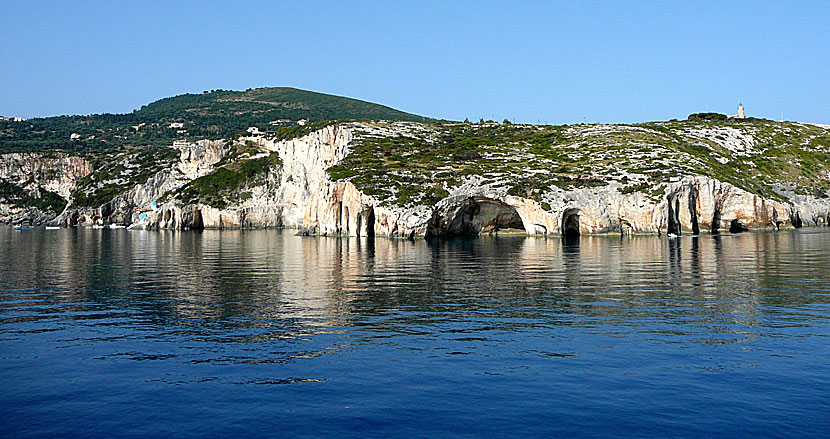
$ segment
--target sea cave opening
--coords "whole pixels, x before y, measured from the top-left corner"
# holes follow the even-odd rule
[[[740,233],[744,232],[749,231],[749,228],[738,219],[733,219],[730,223],[730,227],[729,229],[730,233]]]
[[[192,212],[192,220],[189,225],[185,226],[191,230],[204,230],[204,221],[203,216],[201,210],[198,209]]]
[[[368,215],[366,229],[366,237],[375,237],[375,220],[376,222],[374,208],[370,208]]]
[[[568,209],[563,213],[562,222],[562,236],[568,238],[572,238],[580,236],[579,209]]]
[[[469,199],[465,205],[459,209],[445,231],[447,236],[472,236],[487,233],[526,233],[523,221],[515,208],[496,200],[484,199]]]

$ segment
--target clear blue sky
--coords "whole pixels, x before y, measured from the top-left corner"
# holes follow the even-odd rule
[[[751,115],[792,120],[830,123],[830,1],[764,2],[693,2],[689,1],[617,2],[570,1],[566,2],[306,2],[49,2],[0,0],[0,115],[24,117],[130,111],[159,98],[217,88],[237,90],[265,86],[288,86],[364,99],[419,114],[450,119],[507,118],[522,122],[633,122],[685,117],[688,113],[702,111],[733,112],[740,101]]]

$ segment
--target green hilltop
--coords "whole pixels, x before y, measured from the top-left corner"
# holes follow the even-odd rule
[[[254,126],[258,124],[267,124],[271,121],[282,118],[313,121],[347,119],[378,119],[412,121],[423,121],[427,118],[397,110],[386,106],[350,98],[314,92],[287,87],[268,87],[238,91],[215,90],[198,94],[188,94],[162,99],[142,107],[135,114],[144,118],[159,120],[173,120],[177,121],[181,118],[203,125],[209,125],[239,118]]]
[[[127,147],[169,146],[174,139],[183,138],[190,140],[228,137],[253,126],[265,131],[287,130],[297,126],[296,122],[302,118],[310,122],[349,119],[378,119],[408,121],[434,121],[432,119],[401,111],[382,105],[350,98],[284,87],[265,87],[243,91],[213,90],[197,94],[186,94],[158,100],[127,114],[100,114],[36,118],[20,122],[0,120],[0,152],[44,151],[49,150],[90,151]],[[182,128],[170,127],[171,123],[183,123]],[[291,122],[271,123],[285,118]]]

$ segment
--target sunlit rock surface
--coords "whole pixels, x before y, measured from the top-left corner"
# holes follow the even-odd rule
[[[549,187],[530,197],[510,192],[504,182],[519,175],[464,175],[455,186],[445,185],[447,196],[433,203],[395,203],[363,192],[351,181],[333,180],[327,171],[353,153],[355,142],[365,138],[416,136],[433,142],[438,135],[415,123],[380,124],[352,122],[332,125],[295,139],[279,141],[261,137],[239,138],[253,149],[246,160],[278,154],[282,163],[271,168],[256,182],[247,185],[222,206],[183,202],[175,197],[176,191],[196,179],[214,172],[229,153],[229,143],[222,141],[201,141],[184,146],[176,162],[96,208],[73,208],[71,204],[57,217],[29,215],[29,222],[67,225],[122,224],[135,228],[158,229],[252,228],[285,227],[300,229],[308,234],[361,236],[422,237],[507,232],[534,235],[665,233],[681,234],[728,231],[737,227],[761,229],[827,225],[830,221],[830,203],[827,197],[809,195],[781,183],[777,196],[764,197],[679,164],[672,171],[679,174],[659,183],[659,193],[643,182],[643,190],[626,190],[625,181],[638,181],[635,174],[621,175],[587,187]],[[7,154],[0,157],[0,178],[20,185],[33,184],[69,198],[78,180],[91,172],[90,164],[78,157],[51,158],[35,154]],[[690,142],[701,141],[717,155],[718,162],[743,159],[747,155],[763,154],[751,128],[743,131],[726,126],[681,129]],[[642,127],[600,125],[568,128],[562,132],[574,139],[611,138],[622,135],[658,135]],[[7,205],[0,205],[0,214],[7,223],[19,220]],[[576,143],[568,147],[576,151],[591,147]],[[644,153],[637,160],[659,160]],[[378,175],[374,181],[382,186],[386,176]],[[528,169],[527,173],[540,173],[545,169]],[[597,180],[601,173],[589,176]]]

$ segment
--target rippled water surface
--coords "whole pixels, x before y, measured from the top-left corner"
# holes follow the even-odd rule
[[[17,231],[2,226],[0,236],[0,437],[140,437],[314,436],[337,437],[529,437],[558,435],[598,437],[829,437],[830,428],[830,234],[821,230],[668,240],[656,237],[583,237],[575,242],[521,237],[495,237],[431,242],[378,239],[303,238],[279,231],[150,232],[118,230]]]

